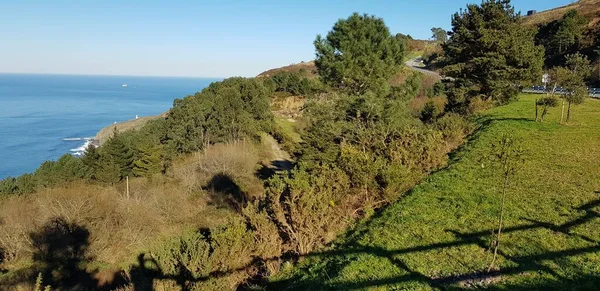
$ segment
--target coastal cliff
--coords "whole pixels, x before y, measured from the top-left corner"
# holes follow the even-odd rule
[[[105,142],[112,136],[115,129],[119,132],[124,132],[132,130],[136,130],[142,128],[148,121],[160,118],[164,118],[167,116],[167,112],[162,113],[162,114],[154,116],[141,117],[136,119],[115,123],[105,127],[100,130],[96,135],[93,140],[94,145],[98,146],[103,144]]]

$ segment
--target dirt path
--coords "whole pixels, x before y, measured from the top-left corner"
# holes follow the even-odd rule
[[[263,137],[263,142],[269,146],[271,150],[271,155],[270,160],[265,163],[267,167],[275,171],[280,171],[291,170],[295,164],[292,161],[290,154],[283,150],[273,136],[268,134]]]

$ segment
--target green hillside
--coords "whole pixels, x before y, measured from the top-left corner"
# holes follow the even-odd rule
[[[272,289],[317,290],[329,289],[350,290],[364,289],[375,290],[457,290],[486,285],[494,290],[595,290],[600,284],[600,113],[600,100],[591,100],[575,109],[575,116],[569,125],[559,125],[556,121],[560,115],[558,109],[551,111],[546,123],[542,124],[534,122],[534,96],[525,95],[517,102],[484,112],[476,119],[481,128],[453,158],[453,162],[445,169],[439,171],[411,191],[401,200],[370,220],[362,223],[328,249],[311,255],[296,269],[288,270],[272,281]],[[489,251],[493,228],[497,228],[500,201],[500,181],[486,169],[482,169],[481,159],[489,149],[490,144],[498,139],[505,132],[521,140],[526,152],[526,162],[507,195],[505,229],[499,249],[499,270],[486,273],[493,254]]]

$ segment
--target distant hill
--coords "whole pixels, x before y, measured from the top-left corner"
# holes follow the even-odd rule
[[[258,78],[264,77],[267,78],[281,72],[298,73],[306,77],[311,78],[317,78],[317,71],[314,60],[307,62],[303,62],[282,67],[268,70],[257,75]]]
[[[160,118],[164,118],[167,116],[167,112],[154,116],[148,116],[126,121],[116,123],[105,127],[99,131],[94,139],[97,145],[100,145],[107,141],[111,137],[112,137],[115,130],[120,133],[129,131],[133,130],[137,130],[143,127],[148,121]]]
[[[580,14],[590,19],[588,26],[590,27],[596,25],[600,20],[600,0],[581,0],[574,3],[567,5],[544,11],[538,12],[530,16],[523,17],[523,23],[527,25],[536,25],[545,24],[562,18],[565,13],[572,9],[576,10]],[[531,7],[531,9],[535,9],[535,7]]]

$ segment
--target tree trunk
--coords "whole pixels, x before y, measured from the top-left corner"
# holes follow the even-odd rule
[[[570,119],[571,105],[573,103],[569,102],[568,101],[568,106],[567,113],[566,122],[569,122]]]
[[[542,115],[541,113],[541,118],[540,122],[543,123],[544,121],[545,115],[547,114],[548,106],[549,105],[545,105],[543,108]]]
[[[564,115],[565,102],[563,98],[562,103],[561,113],[560,122],[558,123],[562,124]]]
[[[538,106],[537,102],[538,100],[536,97],[535,102],[535,122],[539,121],[538,120]]]
[[[501,206],[500,217],[498,226],[498,230],[496,238],[496,242],[494,245],[494,252],[492,261],[489,266],[488,269],[489,273],[494,266],[494,265],[497,258],[498,247],[499,247],[503,223],[503,216],[504,212],[505,204],[506,191],[508,186],[509,173],[507,172],[504,176],[504,181],[502,195]]]

